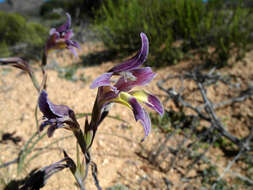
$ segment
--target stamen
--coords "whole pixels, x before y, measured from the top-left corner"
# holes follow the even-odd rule
[[[120,76],[122,76],[123,77],[125,82],[127,82],[128,79],[132,81],[136,81],[137,79],[131,72],[127,71],[122,71],[124,72],[120,72]]]

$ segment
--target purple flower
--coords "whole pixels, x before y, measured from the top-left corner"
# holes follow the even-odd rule
[[[48,132],[48,136],[51,137],[56,129],[61,128],[65,128],[71,130],[75,130],[73,129],[79,128],[75,116],[74,112],[67,106],[65,105],[56,105],[51,102],[48,98],[48,94],[44,89],[40,94],[39,98],[38,103],[40,110],[43,114],[45,121],[43,121],[39,128],[41,132],[47,125],[49,125]]]
[[[31,75],[32,71],[29,64],[25,61],[22,59],[18,57],[9,57],[7,58],[0,58],[0,64],[5,65],[12,65],[12,66],[20,69],[26,72],[30,75]]]
[[[140,103],[143,103],[157,112],[162,116],[164,112],[163,107],[158,98],[151,94],[143,90],[131,91],[134,87],[139,86],[143,86],[147,84],[154,78],[156,74],[151,71],[153,70],[149,67],[139,67],[144,63],[147,58],[149,49],[149,44],[147,36],[143,33],[140,34],[141,38],[142,44],[141,48],[135,56],[124,62],[120,64],[115,66],[105,73],[100,76],[91,84],[91,88],[98,88],[98,92],[95,104],[93,110],[90,128],[96,130],[98,126],[104,118],[108,111],[111,103],[119,103],[126,106],[132,110],[136,121],[140,120],[140,121],[144,128],[145,133],[145,137],[149,134],[151,127],[151,122],[148,114],[146,110],[142,107]],[[120,76],[119,78],[113,85],[110,78],[114,75]]]
[[[77,56],[77,52],[76,52],[75,48],[80,48],[79,44],[76,42],[71,40],[71,39],[74,35],[71,28],[71,17],[67,12],[66,14],[68,18],[66,23],[55,29],[56,28],[52,28],[49,33],[50,35],[47,41],[45,51],[47,55],[50,51],[59,49],[63,49],[67,48],[68,49],[76,56]]]
[[[65,158],[59,161],[42,168],[38,170],[37,169],[32,171],[29,176],[25,179],[20,189],[22,190],[29,189],[40,189],[45,186],[46,183],[49,178],[56,173],[64,169],[70,167],[69,164],[63,163],[64,162],[68,162],[72,159],[68,157],[65,157]]]
[[[121,76],[116,85],[119,90],[121,88],[122,91],[128,91],[135,86],[141,86],[146,84],[152,80],[155,76],[155,75],[150,67],[139,68],[145,61],[147,58],[149,50],[149,44],[147,36],[143,33],[141,33],[142,46],[138,53],[135,56],[124,62],[111,68],[107,73],[105,73],[99,77],[92,83],[91,88],[96,88],[102,86],[111,86],[111,84],[110,80],[113,75],[119,75]]]

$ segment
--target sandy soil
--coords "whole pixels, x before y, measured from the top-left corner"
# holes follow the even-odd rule
[[[140,145],[140,141],[143,137],[144,133],[140,124],[135,122],[131,111],[120,105],[115,105],[110,113],[113,116],[118,116],[128,122],[126,123],[110,118],[106,119],[99,128],[96,138],[91,151],[93,161],[96,161],[99,170],[98,177],[102,187],[106,188],[116,184],[122,184],[126,185],[132,189],[166,189],[166,185],[164,182],[164,177],[168,178],[174,185],[172,189],[182,189],[178,186],[180,183],[180,169],[176,170],[171,170],[167,173],[162,172],[135,153],[143,147],[149,151],[157,141],[164,136],[153,130],[148,138]],[[16,69],[4,67],[0,67],[0,134],[16,132],[14,136],[19,136],[23,140],[16,145],[12,142],[0,143],[0,163],[6,162],[15,158],[29,137],[36,131],[36,127],[34,117],[34,110],[38,95],[29,80],[28,76]],[[67,105],[77,113],[90,113],[97,91],[89,88],[90,83],[98,76],[107,70],[115,63],[109,62],[104,62],[101,66],[85,67],[80,67],[75,75],[79,76],[84,75],[88,81],[84,82],[79,80],[75,82],[69,81],[58,77],[58,71],[51,69],[47,70],[48,74],[47,91],[51,100],[56,104],[63,104]],[[0,179],[3,175],[4,183],[7,183],[14,179],[20,179],[33,169],[43,167],[64,158],[61,149],[65,149],[75,159],[75,142],[74,138],[68,138],[53,145],[26,166],[24,171],[19,175],[17,175],[15,164],[0,170]],[[248,134],[249,118],[253,116],[253,109],[252,99],[248,99],[244,104],[238,104],[218,110],[217,114],[223,118],[229,131],[239,137],[243,137]],[[219,71],[225,74],[232,74],[236,76],[236,82],[241,82],[243,90],[253,79],[253,51],[246,56],[247,64],[242,62],[238,63],[233,67],[228,67]],[[157,95],[164,101],[165,94],[158,90],[157,81],[165,77],[169,74],[178,74],[183,72],[189,67],[189,63],[181,63],[181,64],[157,70],[156,69],[157,77],[145,89]],[[74,184],[74,178],[67,169],[51,177],[43,190],[61,189],[63,190],[72,189],[79,189]],[[55,62],[63,67],[71,64],[75,65],[80,63],[81,59],[72,57],[69,53],[65,52],[61,52],[53,54],[49,59],[49,69]],[[208,95],[213,101],[218,102],[224,98],[233,95],[233,91],[227,92],[225,87],[219,86],[220,87],[210,89]],[[43,147],[51,143],[61,137],[71,135],[70,131],[63,130],[57,130],[52,138],[45,137],[36,147]],[[86,55],[96,50],[103,49],[99,45],[94,47],[94,45],[86,44],[82,48],[79,53]],[[90,175],[86,183],[87,189],[95,189],[91,176]],[[199,97],[190,93],[186,100],[191,101],[191,100],[198,101]],[[167,84],[168,86],[178,88],[179,82],[175,80]],[[190,91],[197,88],[190,82],[184,85]],[[216,149],[211,149],[210,156],[214,151],[216,155],[222,155],[222,152]],[[225,166],[228,161],[220,159],[218,164]],[[173,109],[173,102],[167,102],[166,107]],[[169,142],[176,145],[179,139],[173,139]],[[79,120],[82,126],[84,123],[84,117]],[[240,113],[240,116],[234,116],[230,113]],[[39,70],[36,74],[38,78],[41,78]],[[219,160],[214,157],[214,161]]]

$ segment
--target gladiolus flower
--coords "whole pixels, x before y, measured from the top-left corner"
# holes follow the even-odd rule
[[[137,86],[143,86],[147,84],[154,78],[156,74],[151,71],[153,70],[149,67],[139,67],[144,63],[147,58],[149,49],[149,44],[147,36],[143,33],[141,33],[142,47],[136,55],[130,59],[120,64],[115,66],[105,73],[100,76],[91,84],[91,88],[98,88],[98,92],[95,104],[93,110],[90,128],[96,131],[98,126],[107,114],[109,107],[111,103],[119,103],[126,106],[132,110],[136,121],[140,120],[145,132],[145,136],[142,140],[149,134],[151,127],[151,122],[148,114],[146,110],[142,107],[140,103],[143,103],[157,112],[162,116],[164,112],[163,107],[158,98],[151,94],[143,90],[135,91],[131,91],[131,89]],[[116,83],[114,84],[111,83],[111,76],[116,75],[120,76]]]
[[[45,51],[46,56],[50,51],[54,50],[63,49],[68,49],[75,55],[73,56],[77,56],[77,54],[75,48],[80,48],[79,44],[76,42],[71,40],[71,39],[74,35],[71,28],[71,16],[67,13],[66,12],[67,18],[67,22],[59,27],[57,28],[52,28],[49,33],[50,35],[48,40],[47,41]]]
[[[40,131],[41,131],[48,125],[49,125],[48,132],[48,136],[51,137],[56,129],[61,128],[72,130],[79,128],[79,126],[76,120],[74,112],[67,106],[65,105],[56,105],[51,102],[48,98],[48,94],[44,89],[40,94],[38,102],[39,107],[44,116],[45,120],[40,126]]]

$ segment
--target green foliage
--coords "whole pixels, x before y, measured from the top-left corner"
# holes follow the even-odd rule
[[[23,56],[24,52],[26,56],[33,56],[39,53],[39,55],[41,50],[38,52],[37,50],[42,48],[46,39],[47,35],[47,30],[41,25],[37,23],[31,22],[27,22],[25,18],[20,15],[12,13],[8,13],[0,12],[0,34],[1,38],[0,47],[0,56],[3,57],[10,56],[15,53],[15,56],[22,54]],[[25,52],[16,47],[17,46],[21,44],[25,44]]]
[[[6,57],[10,56],[10,51],[9,53],[8,47],[6,43],[7,42],[2,41],[4,42],[0,42],[0,56],[2,57]]]
[[[246,50],[247,44],[252,43],[250,36],[253,29],[253,18],[251,9],[243,6],[243,4],[237,3],[237,5],[232,7],[226,6],[223,0],[211,0],[207,3],[203,3],[202,0],[196,0],[192,1],[184,0],[161,0],[157,1],[149,0],[144,1],[140,0],[120,0],[116,1],[105,1],[98,13],[96,20],[96,25],[99,32],[100,36],[104,43],[109,49],[122,52],[124,54],[135,51],[140,47],[140,40],[138,36],[140,32],[145,32],[148,36],[150,40],[150,55],[151,65],[156,66],[162,66],[176,63],[180,60],[199,55],[203,62],[209,61],[211,64],[217,63],[221,66],[225,65],[232,55],[236,55],[236,58],[242,58]],[[214,48],[214,52],[210,52],[210,48]]]

